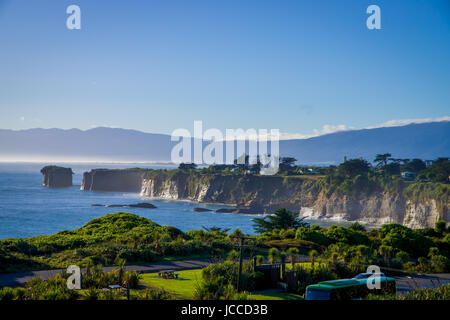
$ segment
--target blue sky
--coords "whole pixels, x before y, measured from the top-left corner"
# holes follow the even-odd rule
[[[17,129],[40,127],[78,128],[87,129],[97,126],[108,126],[137,129],[147,132],[169,133],[176,128],[192,129],[194,120],[203,120],[204,128],[279,128],[282,132],[310,134],[343,128],[359,128],[372,127],[391,120],[449,117],[450,97],[450,5],[449,1],[375,0],[306,1],[230,0],[101,1],[97,0],[0,0],[0,128]],[[80,5],[82,15],[82,30],[66,29],[66,7],[72,4]],[[372,4],[380,5],[382,30],[366,29],[366,8]]]

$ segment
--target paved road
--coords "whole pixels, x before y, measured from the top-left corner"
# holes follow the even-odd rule
[[[143,265],[129,265],[125,267],[126,270],[139,271],[142,273],[151,273],[169,269],[174,270],[184,270],[202,268],[213,262],[205,260],[191,260],[189,261],[179,261],[155,263]],[[11,287],[23,286],[26,282],[36,276],[38,276],[46,280],[56,275],[56,274],[65,272],[65,269],[55,269],[53,270],[47,270],[26,272],[18,273],[0,274],[0,287],[6,286]],[[109,272],[118,267],[103,267],[102,270]]]
[[[426,274],[417,274],[408,276],[396,277],[397,283],[397,290],[398,294],[404,294],[409,291],[413,290],[417,288],[432,288],[437,287],[444,284],[450,284],[450,274],[433,274],[432,275]]]

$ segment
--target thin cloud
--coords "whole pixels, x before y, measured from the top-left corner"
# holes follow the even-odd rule
[[[403,126],[411,124],[419,124],[435,122],[439,122],[450,121],[450,116],[443,116],[445,117],[437,118],[432,118],[412,119],[394,120],[390,120],[379,125],[371,127],[367,127],[367,129],[379,128],[384,127],[388,127]]]
[[[290,133],[280,133],[280,140],[306,139],[319,136],[338,132],[343,131],[358,130],[357,128],[351,127],[342,124],[340,125],[325,125],[320,129],[314,129],[312,134]],[[450,116],[446,116],[439,118],[430,118],[414,119],[410,119],[390,120],[375,126],[366,127],[361,129],[372,129],[386,127],[390,127],[403,126],[411,124],[419,124],[435,122],[441,122],[450,121]]]
[[[320,129],[313,129],[313,133],[312,134],[290,133],[280,133],[280,140],[306,139],[323,135],[328,134],[344,131],[355,130],[355,128],[354,127],[350,127],[343,124],[337,125],[330,125],[326,124]]]

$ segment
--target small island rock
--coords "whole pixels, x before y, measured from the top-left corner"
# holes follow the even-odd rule
[[[47,166],[43,168],[39,171],[43,174],[43,186],[54,188],[63,188],[72,186],[72,178],[73,172],[71,168],[67,168],[56,166]]]

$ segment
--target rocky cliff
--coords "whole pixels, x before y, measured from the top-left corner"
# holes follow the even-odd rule
[[[419,200],[409,199],[403,195],[384,192],[367,195],[362,195],[355,197],[333,195],[329,197],[322,193],[314,203],[311,216],[317,218],[334,218],[338,217],[350,221],[361,221],[378,224],[391,223],[398,223],[413,228],[434,227],[435,222],[440,219],[450,221],[449,206],[448,200],[443,202],[435,199],[425,199]]]
[[[302,204],[307,205],[312,205],[315,198],[313,193],[315,181],[310,179],[288,178],[273,176],[231,175],[188,173],[177,171],[150,171],[144,175],[141,195],[153,198],[193,200],[192,201],[230,204],[252,209],[256,212],[270,212],[281,207],[285,207],[294,210],[298,210]]]
[[[339,217],[351,221],[362,221],[379,224],[394,222],[406,225],[414,228],[433,227],[435,222],[440,219],[449,220],[449,202],[448,191],[444,191],[444,195],[434,196],[422,193],[411,195],[401,193],[377,191],[370,194],[344,195],[328,190],[322,180],[309,176],[291,177],[239,175],[203,174],[199,172],[185,172],[177,170],[166,171],[162,170],[147,170],[130,169],[126,170],[94,170],[84,175],[82,190],[120,191],[140,191],[142,196],[154,198],[230,204],[243,208],[240,212],[270,213],[279,208],[284,207],[298,212],[302,207],[308,207],[313,209],[311,215],[318,218],[334,218]]]
[[[231,204],[248,208],[255,212],[271,212],[282,207],[297,211],[304,207],[313,208],[311,216],[318,218],[341,218],[351,221],[361,221],[379,224],[394,222],[415,228],[432,227],[438,219],[450,220],[448,193],[435,198],[430,195],[409,197],[405,194],[392,192],[375,192],[369,195],[343,195],[335,192],[330,194],[319,180],[309,177],[289,177],[241,175],[204,175],[193,173],[150,171],[144,175],[141,194],[152,198],[181,199],[204,202]]]
[[[39,171],[43,174],[43,186],[54,188],[61,188],[68,187],[72,186],[72,177],[73,173],[71,168],[67,168],[55,166],[47,166],[43,168]]]

